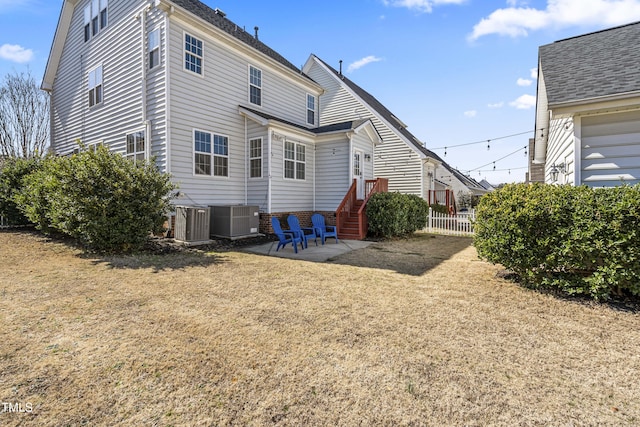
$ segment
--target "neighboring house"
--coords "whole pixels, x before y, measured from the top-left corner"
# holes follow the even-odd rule
[[[359,181],[374,180],[373,164],[369,162],[382,139],[372,121],[366,118],[336,116],[324,119],[318,105],[324,88],[259,40],[257,27],[252,35],[226,18],[225,13],[193,0],[64,0],[42,86],[51,96],[51,147],[56,154],[67,155],[79,149],[78,139],[86,145],[104,144],[134,160],[153,159],[160,170],[171,173],[183,197],[178,203],[197,205],[256,205],[260,207],[263,231],[269,231],[270,216],[292,211],[306,218],[313,212],[325,212],[330,222],[356,176]]]
[[[539,73],[537,95],[535,148],[534,164],[544,165],[544,182],[578,185],[584,184],[594,187],[607,187],[625,184],[636,184],[640,182],[640,22],[557,41],[539,48]],[[536,171],[530,170],[530,179],[535,181]]]
[[[375,176],[389,179],[389,190],[418,195],[432,202],[436,200],[435,195],[449,189],[456,197],[461,192],[476,195],[483,195],[488,191],[471,178],[464,175],[450,166],[434,153],[429,150],[408,130],[406,125],[375,98],[344,75],[341,70],[336,70],[312,53],[303,68],[303,72],[321,85],[325,89],[320,98],[320,124],[324,125],[337,120],[348,120],[370,119],[378,130],[384,142],[376,147],[374,161]],[[438,196],[438,202],[442,202],[443,198]]]

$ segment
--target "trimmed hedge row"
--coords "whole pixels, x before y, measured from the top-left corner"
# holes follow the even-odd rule
[[[395,192],[386,192],[373,194],[367,203],[366,214],[368,219],[369,233],[375,236],[387,238],[405,236],[425,228],[428,215],[428,203],[423,199],[415,195],[403,194]]]
[[[98,146],[95,151],[85,151],[69,157],[48,157],[31,173],[22,178],[20,188],[13,197],[17,206],[30,222],[44,232],[57,231],[75,238],[91,248],[106,252],[126,252],[141,249],[151,232],[160,232],[170,208],[169,194],[174,188],[169,175],[160,173],[152,163],[135,163],[119,154],[110,151],[104,146]]]
[[[25,216],[16,203],[15,199],[22,187],[23,178],[35,171],[40,167],[43,160],[39,158],[10,158],[3,161],[0,171],[0,216],[4,217],[10,225],[28,225],[29,221]]]
[[[498,263],[518,274],[524,285],[534,288],[554,288],[570,294],[586,295],[596,299],[607,299],[614,295],[640,295],[640,185],[600,189],[593,189],[588,187],[554,186],[539,184],[513,184],[483,196],[476,211],[475,245],[481,257],[493,263]]]

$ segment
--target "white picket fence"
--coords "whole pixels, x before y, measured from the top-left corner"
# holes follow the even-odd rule
[[[450,235],[457,236],[473,236],[474,232],[475,210],[473,210],[452,215],[435,212],[429,207],[429,214],[426,228],[423,230],[429,233]]]
[[[3,228],[8,228],[9,226],[9,224],[5,217],[1,216],[0,217],[0,229]]]

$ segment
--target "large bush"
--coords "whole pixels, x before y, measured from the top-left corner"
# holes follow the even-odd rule
[[[489,261],[501,264],[519,275],[525,285],[532,287],[548,287],[558,289],[570,294],[588,295],[596,299],[606,299],[613,295],[631,294],[640,296],[640,186],[625,186],[603,189],[593,189],[588,187],[552,186],[541,184],[513,184],[484,196],[476,210],[475,245],[480,256]]]
[[[23,182],[23,178],[36,170],[41,165],[42,160],[38,158],[8,158],[1,163],[0,168],[0,216],[4,217],[10,225],[27,225],[29,221],[15,203],[15,198],[22,188]]]
[[[100,146],[94,151],[85,151],[70,157],[50,158],[43,163],[43,167],[25,178],[23,190],[16,198],[18,205],[25,214],[37,227],[45,232],[55,230],[76,238],[91,248],[109,252],[124,252],[139,249],[145,242],[151,232],[160,232],[169,208],[169,194],[173,188],[169,175],[160,173],[151,163],[136,164],[120,155],[109,151],[106,147]]]
[[[392,237],[405,236],[413,233],[418,230],[425,228],[428,215],[428,205],[425,200],[415,195],[411,195],[394,192],[386,192],[373,194],[367,203],[366,212],[368,220],[369,231],[373,236],[388,237]]]

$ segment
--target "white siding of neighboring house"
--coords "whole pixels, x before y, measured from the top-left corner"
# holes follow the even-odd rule
[[[84,41],[84,7],[88,4],[88,0],[78,2],[74,10],[69,31],[66,39],[53,85],[52,98],[52,147],[57,154],[68,154],[78,148],[76,140],[80,140],[86,144],[102,142],[119,152],[125,152],[126,133],[144,129],[142,114],[142,31],[140,21],[132,18],[142,2],[110,0],[109,5],[108,26],[87,42]],[[103,103],[90,109],[88,105],[88,71],[101,64],[103,68]]]
[[[389,191],[396,191],[411,194],[421,195],[423,191],[422,161],[419,154],[407,145],[390,126],[382,121],[377,114],[362,103],[351,90],[337,81],[332,72],[314,60],[310,67],[305,67],[306,73],[326,90],[320,101],[320,126],[344,121],[370,118],[384,142],[376,147],[374,159],[375,177],[389,178]]]
[[[304,82],[302,77],[281,69],[247,48],[234,46],[222,39],[215,28],[201,26],[194,21],[181,19],[172,14],[169,39],[171,135],[171,171],[181,190],[192,201],[199,204],[243,204],[248,197],[245,178],[246,168],[246,144],[244,118],[237,112],[240,104],[302,125],[306,125],[306,93],[319,93],[320,89],[310,81]],[[229,177],[209,177],[195,175],[193,161],[193,135],[194,129],[227,136],[229,140]],[[185,32],[203,41],[203,76],[184,69],[184,36]],[[250,64],[262,70],[262,107],[249,104],[249,89],[248,78]],[[299,206],[309,209],[306,198],[291,195],[283,200],[277,198],[285,193],[281,191],[279,195],[273,192],[273,199],[285,205],[292,197]],[[255,192],[251,198],[257,197]]]
[[[574,182],[575,174],[575,169],[574,158],[575,160],[573,124],[571,117],[561,116],[550,120],[548,129],[539,129],[536,133],[547,132],[548,136],[546,155],[545,176],[545,182],[552,183],[551,170],[555,164],[558,170],[558,165],[564,164],[565,169],[564,173],[559,172],[556,183],[561,184],[568,184]]]
[[[582,183],[595,187],[609,187],[624,184],[635,184],[640,183],[640,111],[585,116],[581,117],[581,173]]]

